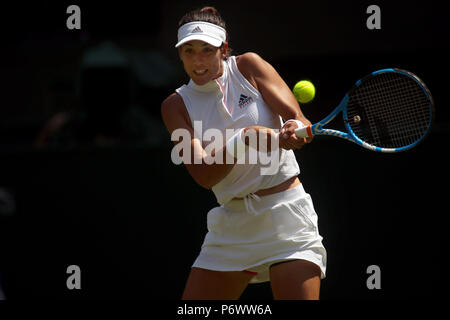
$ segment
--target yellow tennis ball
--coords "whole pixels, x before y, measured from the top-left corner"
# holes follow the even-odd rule
[[[293,89],[294,97],[295,95],[296,100],[302,103],[307,103],[311,101],[315,96],[315,88],[313,84],[309,81],[303,80],[296,83]]]

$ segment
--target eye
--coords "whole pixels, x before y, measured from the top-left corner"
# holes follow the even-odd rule
[[[189,54],[190,54],[194,51],[193,50],[192,48],[185,48],[184,51],[184,53]]]

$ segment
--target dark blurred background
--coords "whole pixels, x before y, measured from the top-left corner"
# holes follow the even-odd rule
[[[170,158],[172,144],[160,116],[160,105],[163,99],[188,80],[174,48],[178,20],[187,11],[207,5],[215,6],[227,22],[233,54],[255,51],[275,67],[291,88],[300,79],[310,79],[316,86],[316,99],[301,109],[312,122],[318,121],[333,109],[356,80],[374,70],[396,66],[414,72],[427,84],[435,100],[436,119],[432,132],[425,142],[409,152],[395,155],[376,154],[344,141],[319,137],[296,154],[302,171],[300,177],[307,191],[312,195],[328,255],[327,277],[322,283],[322,299],[368,299],[441,298],[448,294],[445,259],[448,248],[447,206],[448,158],[443,147],[448,145],[450,122],[446,97],[449,69],[450,37],[448,19],[450,4],[444,1],[263,1],[166,1],[145,2],[41,1],[28,4],[2,4],[0,66],[0,294],[9,299],[44,297],[67,298],[145,298],[178,299],[181,295],[190,267],[198,253],[206,231],[206,212],[217,204],[212,193],[197,186],[184,167],[174,165]],[[271,299],[270,287],[267,283],[249,286],[242,299]],[[370,30],[366,28],[367,6],[377,4],[381,10],[381,30]],[[75,3],[81,8],[81,30],[68,30],[66,8]],[[82,290],[67,290],[68,265],[80,265]],[[381,269],[381,290],[368,290],[366,268],[377,264]]]

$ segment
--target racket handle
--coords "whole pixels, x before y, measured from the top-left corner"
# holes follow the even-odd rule
[[[311,137],[313,136],[311,128],[311,126],[310,125],[305,127],[296,129],[295,132],[296,136],[300,138],[304,138]]]

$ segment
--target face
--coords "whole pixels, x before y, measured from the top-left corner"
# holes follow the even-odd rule
[[[180,58],[183,62],[185,71],[194,82],[198,85],[203,85],[221,76],[223,72],[222,60],[224,59],[227,47],[227,43],[226,42],[222,48],[215,47],[205,42],[198,40],[193,40],[181,45],[178,49]]]

